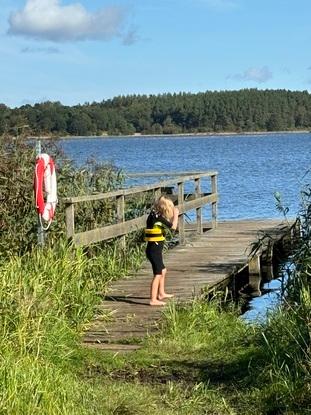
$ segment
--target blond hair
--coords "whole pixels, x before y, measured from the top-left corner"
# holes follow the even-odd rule
[[[164,196],[161,196],[160,198],[156,200],[154,204],[154,208],[156,211],[158,213],[167,219],[170,220],[173,218],[174,212],[174,205],[171,199],[168,198]]]

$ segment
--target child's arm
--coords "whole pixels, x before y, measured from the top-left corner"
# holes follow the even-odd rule
[[[171,229],[176,230],[178,225],[179,209],[176,207],[174,207],[173,217],[172,224],[172,225]]]

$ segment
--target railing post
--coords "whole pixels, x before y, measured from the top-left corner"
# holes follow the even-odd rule
[[[260,296],[261,294],[260,288],[261,276],[260,259],[260,255],[261,254],[257,253],[250,258],[248,262],[249,272],[249,285],[252,289],[253,291],[253,295],[255,295]]]
[[[181,214],[179,217],[178,223],[179,235],[179,241],[181,245],[184,245],[185,243],[185,229],[184,218],[184,214]],[[183,206],[184,202],[184,182],[178,182],[178,204],[181,208]]]
[[[74,208],[74,204],[72,203],[66,206],[66,229],[67,237],[68,239],[72,239],[74,237],[75,231],[75,227]]]
[[[155,188],[154,193],[155,199],[156,201],[159,197],[160,199],[161,193],[161,188],[159,187],[160,188]]]
[[[212,227],[213,229],[217,227],[217,201],[212,203]],[[217,175],[212,175],[211,178],[211,186],[212,194],[217,194]]]
[[[268,242],[265,248],[262,256],[262,260],[263,264],[261,266],[262,271],[265,275],[265,279],[269,281],[273,280],[274,279],[273,270],[273,248],[274,250],[273,244],[271,240],[268,240]]]
[[[125,199],[124,195],[119,195],[121,196],[117,196],[116,201],[117,199],[117,221],[118,223],[122,223],[125,222]],[[122,249],[125,250],[126,246],[126,237],[125,235],[120,237],[120,244]]]
[[[203,233],[202,220],[202,207],[198,207],[200,208],[196,208],[196,214],[197,228],[197,232],[198,234],[202,234]],[[196,178],[195,181],[195,197],[196,199],[200,197],[201,195],[201,178]]]

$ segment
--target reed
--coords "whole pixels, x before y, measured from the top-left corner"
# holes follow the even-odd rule
[[[2,258],[6,258],[12,254],[23,254],[31,250],[37,241],[37,217],[34,204],[33,183],[35,156],[34,144],[21,139],[13,140],[7,137],[0,136],[0,157],[1,161],[0,170],[0,253]],[[42,151],[51,154],[56,161],[59,203],[57,207],[57,213],[50,230],[46,235],[46,243],[51,245],[65,236],[65,211],[63,203],[64,197],[88,194],[95,192],[106,192],[120,187],[124,179],[122,171],[109,164],[96,163],[90,159],[86,166],[78,167],[71,161],[67,159],[58,146],[57,141],[43,143]],[[87,229],[95,226],[103,221],[109,222],[114,218],[112,202],[86,204],[80,207],[80,213],[77,218],[77,229],[83,228]]]
[[[311,187],[307,186],[302,192],[301,208],[295,226],[299,225],[299,234],[295,241],[295,248],[290,257],[287,269],[288,278],[283,294],[284,298],[279,309],[270,317],[263,331],[263,349],[267,351],[266,361],[268,365],[261,377],[263,382],[269,381],[270,387],[264,389],[265,400],[270,408],[277,408],[285,411],[289,410],[302,411],[311,407],[311,326],[311,257],[310,251],[311,229]]]
[[[60,242],[57,246],[43,250],[37,249],[22,256],[13,256],[0,266],[1,283],[0,288],[0,302],[1,306],[0,323],[0,345],[1,355],[0,382],[0,412],[9,414],[62,413],[79,413],[78,402],[82,401],[88,390],[91,396],[93,392],[88,385],[78,384],[78,377],[72,370],[80,360],[80,339],[86,323],[93,317],[94,311],[110,280],[128,273],[130,263],[124,260],[125,255],[120,255],[116,246],[111,245],[102,250],[99,257],[90,257],[89,253]]]

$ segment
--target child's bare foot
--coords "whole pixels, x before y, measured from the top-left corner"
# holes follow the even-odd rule
[[[165,302],[157,300],[151,300],[149,304],[152,306],[160,306],[165,305]]]
[[[163,295],[159,295],[158,298],[160,300],[162,300],[174,297],[174,294],[170,294],[164,293]]]

